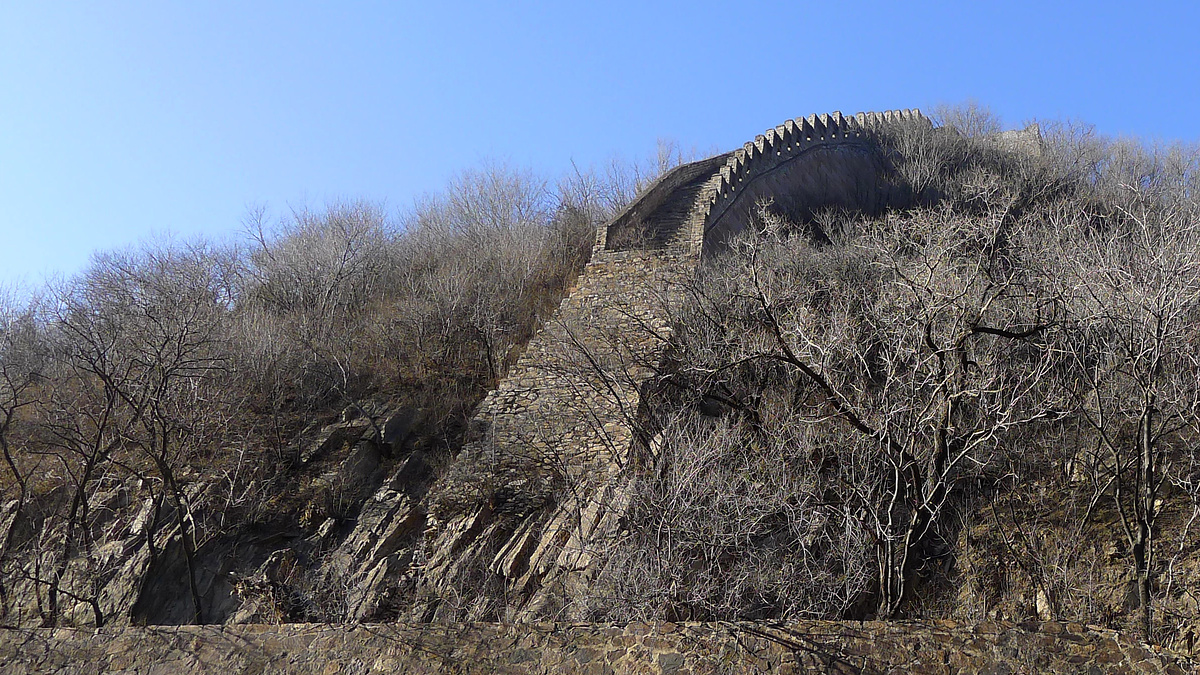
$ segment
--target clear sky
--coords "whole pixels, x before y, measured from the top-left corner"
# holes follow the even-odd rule
[[[571,167],[649,154],[660,137],[703,150],[732,148],[786,119],[817,112],[923,107],[974,98],[1015,127],[1033,118],[1069,118],[1094,123],[1102,133],[1197,141],[1200,130],[1200,2],[677,2],[471,2],[216,2],[67,2],[7,0],[0,5],[0,283],[38,283],[45,273],[77,271],[94,250],[128,245],[153,233],[228,235],[237,230],[250,204],[275,211],[359,196],[402,208],[458,171],[497,158],[553,177]]]

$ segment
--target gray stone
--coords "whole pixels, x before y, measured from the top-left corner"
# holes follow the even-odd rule
[[[394,452],[401,450],[412,437],[414,426],[419,418],[419,412],[415,407],[405,406],[393,412],[386,417],[382,425],[382,441]]]
[[[372,424],[369,418],[362,417],[348,422],[340,422],[329,425],[320,430],[312,439],[302,443],[299,459],[305,464],[331,451],[348,444],[354,444],[371,428]]]
[[[19,502],[16,500],[12,500],[0,506],[0,560],[4,559],[8,547],[14,531],[19,513]]]
[[[366,497],[378,484],[382,478],[381,455],[376,442],[363,440],[356,443],[349,454],[340,465],[338,473],[339,486],[342,499],[355,503]]]
[[[515,625],[489,624],[430,625],[382,624],[333,626],[324,625],[131,627],[94,630],[0,630],[0,659],[4,672],[81,674],[86,673],[256,673],[269,674],[351,672],[563,674],[569,675],[657,673],[722,673],[731,675],[868,672],[969,673],[1058,672],[1165,674],[1195,672],[1199,664],[1182,654],[1143,646],[1109,631],[1081,628],[1071,636],[1041,632],[1038,626],[998,625],[996,637],[980,639],[969,626],[949,629],[915,621],[902,624],[808,621],[779,625],[746,623],[604,626],[553,624]],[[650,647],[645,636],[652,635],[655,647]]]

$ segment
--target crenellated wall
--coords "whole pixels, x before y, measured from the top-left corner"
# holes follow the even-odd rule
[[[832,206],[863,211],[876,211],[891,204],[896,199],[886,178],[886,161],[871,137],[873,132],[888,126],[931,123],[914,109],[844,116],[837,112],[790,120],[764,133],[730,154],[706,188],[706,200],[698,204],[689,223],[688,240],[707,254],[719,248],[723,242],[747,227],[756,205],[769,200],[782,212],[803,216],[819,208]]]
[[[765,132],[735,151],[676,167],[660,178],[601,232],[598,247],[609,250],[673,247],[708,253],[720,246],[721,242],[745,228],[757,203],[768,199],[790,211],[834,206],[871,211],[887,206],[890,198],[885,180],[887,165],[871,135],[879,130],[902,125],[932,125],[917,109],[844,116],[839,112],[792,119]]]

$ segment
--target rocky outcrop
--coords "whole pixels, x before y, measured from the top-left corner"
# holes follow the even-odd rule
[[[108,622],[127,623],[137,614],[144,595],[146,578],[156,560],[162,564],[174,558],[179,540],[178,527],[170,525],[173,512],[152,497],[136,498],[136,484],[122,485],[95,492],[91,500],[91,535],[94,545],[87,555],[73,558],[62,568],[61,598],[66,606],[66,621],[75,625],[93,623],[98,610]],[[52,504],[31,502],[21,507],[15,501],[0,510],[0,562],[4,562],[11,584],[5,591],[2,621],[17,625],[35,625],[41,621],[40,604],[55,565],[62,535],[61,528],[46,528],[40,509],[51,508]],[[95,604],[73,601],[71,589],[85,586],[85,580]],[[45,502],[52,502],[66,493],[52,492]]]
[[[195,626],[86,630],[0,630],[0,663],[5,674],[35,673],[218,674],[361,673],[459,673],[660,675],[767,673],[1091,673],[1186,674],[1200,665],[1185,656],[1129,641],[1112,631],[1060,623],[1003,624],[806,622],[783,625],[739,623],[697,624],[564,625],[560,624],[420,626],[398,624],[343,626],[317,625],[201,627]]]
[[[0,560],[3,560],[8,549],[11,538],[15,529],[17,518],[19,514],[19,502],[15,499],[0,505]]]

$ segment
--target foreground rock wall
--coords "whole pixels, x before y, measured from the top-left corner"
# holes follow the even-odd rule
[[[953,623],[806,622],[784,625],[737,623],[707,624],[632,624],[624,626],[467,624],[458,626],[360,625],[350,627],[321,625],[209,627],[196,626],[86,630],[0,630],[0,673],[29,673],[157,675],[219,673],[289,674],[294,673],[457,673],[661,675],[769,673],[1116,673],[1181,674],[1194,672],[1198,664],[1184,656],[1131,642],[1111,631],[1056,623],[958,625]]]

